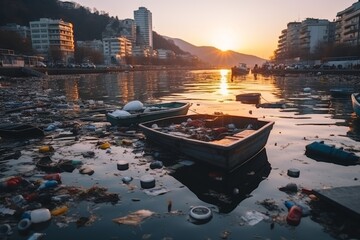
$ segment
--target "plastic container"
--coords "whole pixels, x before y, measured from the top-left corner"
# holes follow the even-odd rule
[[[212,217],[212,211],[208,207],[202,206],[195,206],[190,209],[189,215],[192,222],[198,224],[202,224],[208,222]]]
[[[49,210],[50,209],[44,208],[39,208],[41,209],[32,210],[30,213],[31,222],[34,223],[39,223],[49,221],[51,218],[51,214]]]
[[[300,175],[300,170],[294,168],[290,168],[289,170],[288,168],[287,175],[291,177],[298,178]]]
[[[10,199],[12,200],[12,201],[16,206],[21,208],[22,207],[27,204],[27,202],[22,195],[18,194],[20,195],[16,195]]]
[[[0,189],[3,189],[4,190],[19,187],[23,180],[21,177],[16,177],[12,176],[14,177],[10,177],[0,183]]]
[[[105,150],[111,147],[110,143],[106,142],[100,145],[100,149]]]
[[[54,151],[54,148],[52,146],[46,145],[48,146],[43,146],[39,147],[39,152],[41,153],[45,153]]]
[[[286,220],[289,225],[295,226],[299,225],[302,217],[302,210],[299,206],[293,205],[295,206],[292,206],[288,213]]]
[[[56,216],[61,215],[67,212],[68,210],[68,208],[65,204],[64,206],[58,207],[54,209],[51,211],[51,215]]]
[[[128,162],[123,160],[119,160],[117,163],[117,169],[120,170],[127,170],[129,168],[129,164]]]
[[[140,182],[142,188],[147,189],[155,187],[155,181],[154,177],[153,177],[149,175],[145,175],[141,177]]]
[[[55,180],[46,180],[39,186],[38,190],[42,190],[56,187],[58,184],[59,183]]]

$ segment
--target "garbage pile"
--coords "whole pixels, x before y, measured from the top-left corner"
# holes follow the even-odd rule
[[[238,128],[235,124],[231,123],[223,127],[212,127],[208,126],[207,120],[203,119],[198,119],[194,120],[190,118],[185,122],[178,124],[172,124],[168,126],[163,126],[159,127],[157,124],[153,124],[151,127],[165,133],[171,134],[188,138],[204,141],[208,142],[216,140],[220,140],[226,136],[231,136],[242,131],[246,129],[253,129],[253,127],[250,123],[245,129]]]

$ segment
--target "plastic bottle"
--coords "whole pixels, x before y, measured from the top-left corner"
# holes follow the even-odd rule
[[[58,207],[54,209],[51,211],[51,215],[56,216],[61,215],[67,212],[68,210],[68,208],[65,204],[64,206]]]
[[[55,180],[47,180],[43,182],[42,182],[38,189],[38,190],[42,190],[56,187],[58,184],[59,183]]]
[[[54,148],[51,146],[43,146],[39,147],[39,152],[41,153],[45,153],[54,151]]]
[[[51,219],[51,214],[49,210],[50,209],[44,208],[39,208],[41,209],[32,210],[30,213],[31,222],[34,223],[38,223],[45,222]]]
[[[41,239],[47,234],[43,233],[34,233],[26,240],[36,240]]]
[[[59,173],[51,173],[53,174],[48,174],[44,176],[43,175],[43,179],[48,180],[55,180],[59,182],[61,181],[61,174]]]
[[[52,196],[51,199],[51,200],[55,202],[63,202],[68,200],[72,197],[68,194],[63,194],[61,195]]]
[[[288,213],[286,220],[289,225],[295,226],[299,225],[302,217],[302,210],[299,206],[295,205],[293,206],[292,206]]]
[[[0,188],[1,190],[5,190],[18,187],[22,182],[23,179],[20,177],[16,177],[12,176],[14,177],[10,177],[6,179],[0,183]]]

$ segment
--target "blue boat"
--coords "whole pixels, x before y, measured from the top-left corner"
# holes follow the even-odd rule
[[[357,116],[360,117],[360,93],[353,93],[351,96],[353,109]]]
[[[345,151],[343,148],[336,148],[335,146],[326,144],[322,141],[318,142],[318,141],[313,142],[313,143],[306,145],[306,150],[305,154],[309,157],[314,159],[318,161],[329,162],[330,162],[341,165],[347,166],[360,164],[360,157],[356,155],[352,152]]]

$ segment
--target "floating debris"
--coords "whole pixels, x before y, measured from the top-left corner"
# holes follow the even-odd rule
[[[128,215],[127,216],[113,219],[113,222],[115,222],[119,224],[131,225],[136,226],[140,224],[141,222],[147,218],[151,217],[154,213],[154,212],[147,210],[138,210],[138,211],[131,213]]]

